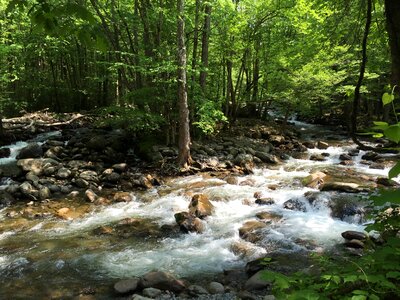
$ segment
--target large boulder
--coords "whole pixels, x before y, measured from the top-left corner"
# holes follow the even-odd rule
[[[38,158],[42,156],[43,156],[43,150],[41,146],[39,144],[35,143],[30,143],[25,147],[21,149],[19,154],[17,155],[17,159],[34,158]]]
[[[162,290],[166,290],[178,293],[183,291],[186,287],[184,283],[180,280],[176,279],[172,274],[166,272],[158,271],[154,271],[146,274],[141,278],[140,283],[141,287],[146,288],[151,288],[149,287],[156,288]]]
[[[197,217],[196,218],[193,214],[186,212],[179,212],[181,213],[176,213],[174,216],[176,221],[179,226],[181,231],[186,233],[190,232],[194,232],[201,233],[204,231],[205,227],[203,221]]]
[[[189,209],[190,213],[191,213],[197,217],[202,219],[212,214],[214,210],[214,207],[206,195],[202,194],[197,194],[193,196],[189,205]]]

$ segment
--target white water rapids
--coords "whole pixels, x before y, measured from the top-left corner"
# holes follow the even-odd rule
[[[122,278],[132,276],[139,276],[153,269],[168,271],[182,277],[198,274],[212,274],[231,268],[243,266],[248,260],[262,256],[276,250],[293,252],[306,250],[298,240],[309,241],[317,245],[316,249],[325,249],[342,242],[341,232],[348,230],[363,230],[363,225],[345,222],[331,217],[331,211],[327,204],[332,196],[331,192],[320,192],[317,201],[312,205],[304,198],[304,193],[318,190],[302,187],[300,180],[314,171],[332,165],[339,169],[351,168],[361,174],[367,174],[375,176],[386,176],[389,168],[382,170],[370,168],[360,163],[361,157],[366,152],[360,151],[357,157],[353,157],[354,166],[339,166],[339,156],[356,147],[348,141],[336,146],[332,146],[325,150],[312,149],[308,150],[309,154],[322,153],[330,153],[325,162],[320,162],[290,158],[282,166],[271,169],[256,169],[253,175],[239,177],[239,184],[229,184],[224,180],[197,175],[169,180],[163,186],[141,193],[135,194],[135,200],[128,203],[120,203],[98,208],[81,218],[69,221],[43,219],[24,223],[24,226],[5,231],[0,227],[0,276],[5,277],[22,279],[43,272],[43,281],[50,280],[52,274],[59,274],[63,277],[78,276],[85,278]],[[181,211],[186,211],[193,193],[204,193],[211,199],[215,209],[214,214],[206,220],[206,231],[201,234],[182,234],[155,239],[141,239],[118,241],[91,235],[92,231],[100,226],[112,224],[126,218],[139,218],[150,219],[161,225],[175,225],[174,214]],[[256,219],[255,214],[265,211],[276,213],[283,216],[282,220],[265,228],[259,246],[242,241],[237,230],[247,221]],[[304,202],[307,208],[306,212],[288,210],[283,208],[283,202],[294,198]],[[276,204],[265,206],[254,204],[254,192],[261,192],[267,197],[273,198]],[[236,243],[244,243],[250,250],[251,255],[245,258],[235,255],[232,251],[232,246]],[[0,160],[0,165],[15,159],[18,151],[27,144],[21,142],[10,146],[12,153],[10,158]],[[6,208],[0,211],[0,223],[6,219]],[[277,189],[269,189],[270,185],[276,185]],[[307,126],[299,122],[297,126]],[[48,226],[57,222],[56,226]]]

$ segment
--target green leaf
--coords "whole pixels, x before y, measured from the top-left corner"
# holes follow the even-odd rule
[[[361,295],[356,295],[352,297],[351,300],[366,300],[367,298],[367,296]]]
[[[396,271],[393,271],[386,273],[386,278],[388,278],[399,279],[400,277],[400,272]]]
[[[368,291],[362,290],[354,290],[352,293],[355,295],[364,295],[364,296],[368,295]]]
[[[344,279],[344,283],[350,282],[354,282],[357,281],[357,276],[355,275],[347,275],[349,276],[345,276]]]
[[[373,124],[377,126],[388,126],[389,124],[387,122],[377,121],[373,121]]]
[[[400,128],[399,124],[389,126],[387,129],[384,130],[384,134],[388,139],[397,143],[399,143],[400,141]]]
[[[384,130],[388,128],[389,126],[390,125],[386,122],[375,121],[373,122],[375,126],[372,127],[372,129],[377,130]]]
[[[388,175],[389,179],[391,179],[399,175],[400,173],[400,161],[398,161],[389,171]]]
[[[384,93],[382,97],[382,101],[383,105],[386,105],[391,103],[394,99],[394,95],[388,93]]]
[[[389,202],[390,203],[400,203],[400,189],[397,189],[393,190],[388,190],[382,191],[380,195],[371,197],[371,200],[373,200],[375,205],[380,206],[381,206]]]

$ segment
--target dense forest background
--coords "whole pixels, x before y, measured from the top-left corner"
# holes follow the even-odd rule
[[[162,0],[113,0],[67,1],[47,0],[12,1],[0,0],[0,107],[4,116],[12,116],[24,111],[32,111],[47,108],[58,113],[106,108],[100,111],[115,117],[107,120],[108,125],[125,127],[134,131],[149,131],[160,129],[164,131],[167,143],[174,143],[178,131],[177,88],[177,21],[178,9],[176,1]],[[191,124],[205,133],[213,133],[219,121],[233,121],[239,116],[265,117],[267,109],[277,110],[287,117],[295,113],[306,119],[320,121],[339,119],[344,125],[349,123],[354,91],[359,75],[362,42],[367,12],[367,0],[304,1],[256,0],[188,0],[184,9],[185,29],[184,34],[187,57],[187,87]],[[390,83],[390,57],[384,1],[373,1],[367,53],[368,57],[361,93],[359,115],[368,120],[382,118],[381,96]]]

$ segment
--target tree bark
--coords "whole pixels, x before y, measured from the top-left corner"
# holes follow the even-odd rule
[[[372,0],[367,0],[367,6],[366,21],[363,38],[362,43],[362,57],[358,81],[355,88],[354,95],[352,112],[351,125],[351,135],[354,142],[361,146],[365,146],[358,141],[356,134],[357,130],[357,113],[359,108],[360,98],[360,90],[364,76],[367,60],[367,42],[370,29],[371,22],[372,4]]]
[[[391,55],[391,82],[392,86],[396,85],[400,85],[400,0],[385,0],[385,5],[386,23],[389,40],[389,43]],[[400,91],[400,88],[395,90]]]
[[[200,73],[200,85],[203,92],[204,93],[205,92],[206,84],[206,80],[208,72],[207,70],[208,66],[209,56],[209,46],[210,24],[210,17],[212,8],[209,2],[206,2],[204,10],[205,15],[203,28],[202,39],[202,52],[201,57],[202,69]]]
[[[187,98],[187,86],[186,69],[187,65],[186,58],[185,35],[184,8],[184,0],[177,0],[177,9],[178,13],[177,26],[177,35],[178,57],[178,92],[179,114],[180,125],[179,132],[179,146],[178,163],[180,167],[187,168],[191,164],[190,147],[190,139],[189,116],[189,112]]]

